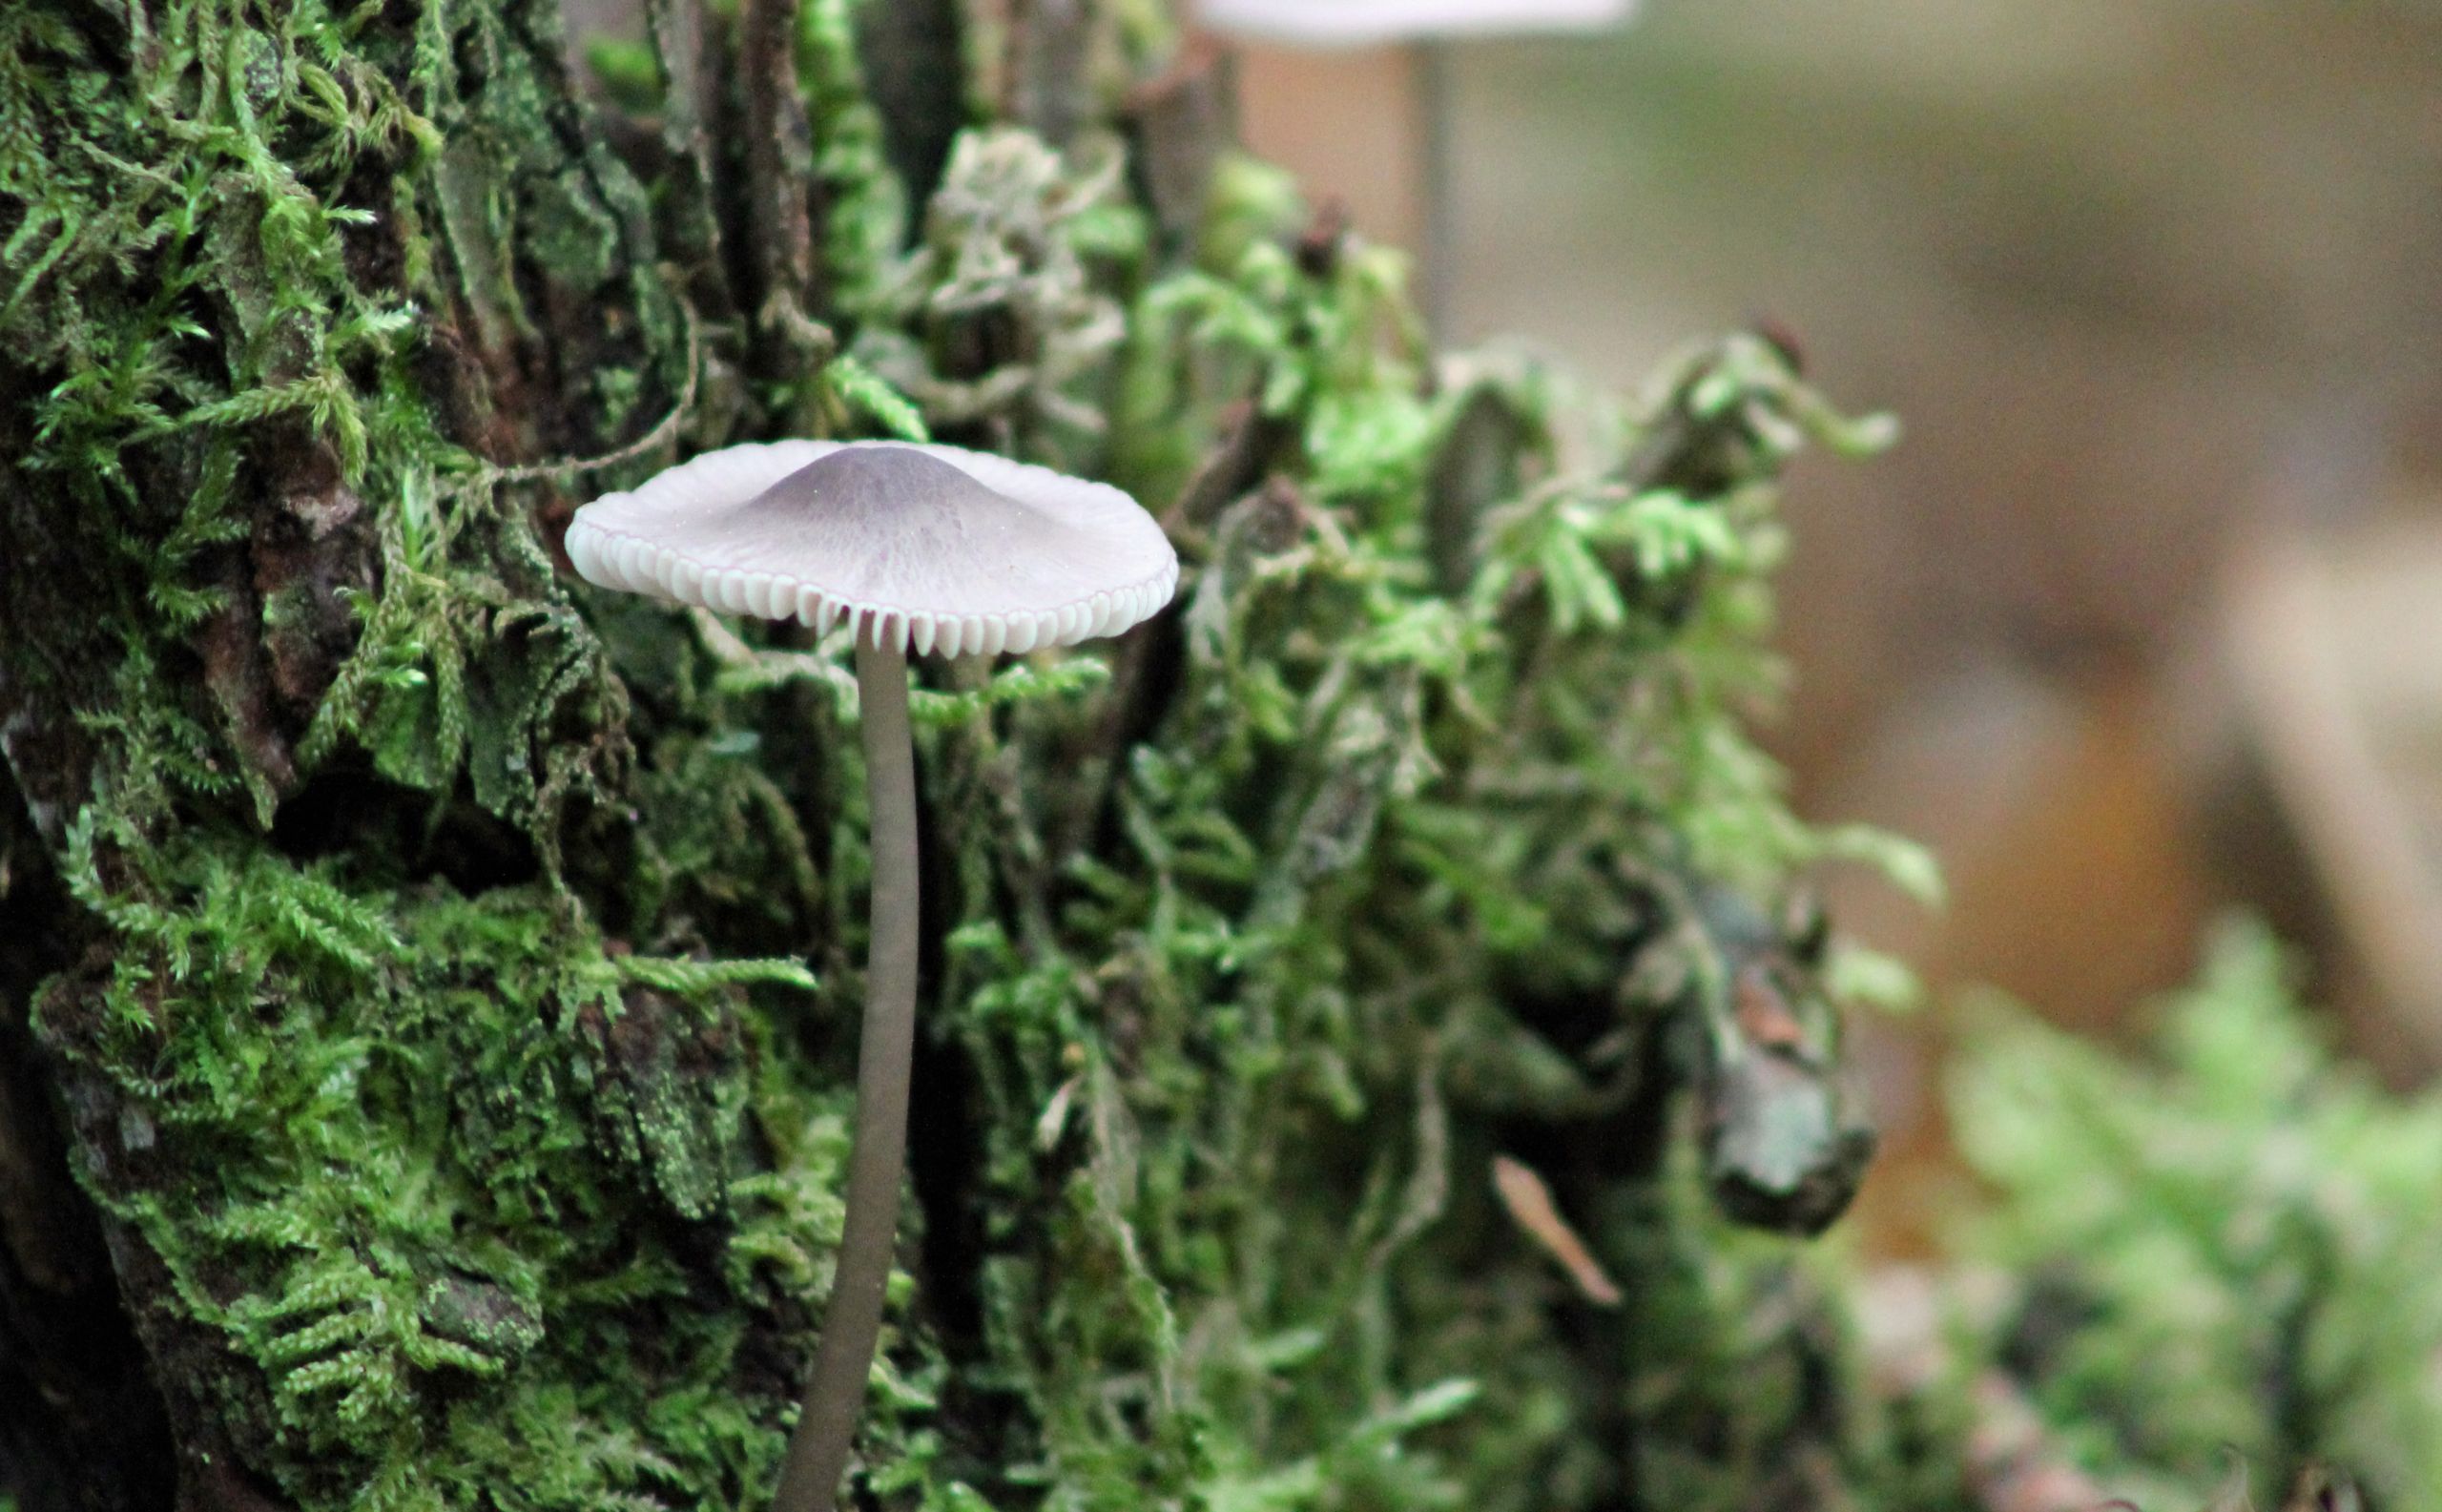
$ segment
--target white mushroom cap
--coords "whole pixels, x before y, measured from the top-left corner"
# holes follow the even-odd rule
[[[919,653],[1019,652],[1122,632],[1169,601],[1178,580],[1177,556],[1158,524],[1123,490],[997,456],[942,445],[792,441],[737,445],[700,456],[658,475],[634,491],[609,494],[578,509],[565,539],[569,558],[586,581],[725,611],[803,621],[822,632],[844,620],[860,639]]]
[[[1400,40],[1600,29],[1627,19],[1636,9],[1636,0],[1199,0],[1197,14],[1213,31],[1305,46],[1356,46]]]

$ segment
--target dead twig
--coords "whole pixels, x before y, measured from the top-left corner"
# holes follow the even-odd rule
[[[1494,1189],[1511,1218],[1557,1262],[1585,1299],[1604,1308],[1623,1304],[1624,1295],[1566,1219],[1562,1215],[1545,1183],[1534,1170],[1513,1158],[1496,1155],[1491,1165]]]

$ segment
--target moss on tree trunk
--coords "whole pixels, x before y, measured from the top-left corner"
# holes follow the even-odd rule
[[[1428,366],[1395,258],[1306,217],[1276,175],[1226,151],[1227,75],[1150,6],[649,5],[649,44],[601,53],[608,101],[572,78],[555,3],[88,2],[0,9],[0,1473],[35,1506],[399,1507],[755,1506],[768,1494],[829,1279],[860,993],[863,787],[840,649],[574,588],[556,544],[571,504],[703,446],[784,433],[930,433],[1114,478],[1162,512],[1190,567],[1175,609],[1106,654],[927,670],[917,698],[930,925],[905,1265],[860,1444],[863,1496],[900,1507],[1794,1507],[1880,1474],[1856,1444],[1839,1360],[1784,1246],[1734,1239],[1689,1194],[1700,1146],[1731,1210],[1770,1227],[1813,1228],[1854,1178],[1811,938],[1765,928],[1745,905],[1832,842],[1790,821],[1740,726],[1769,684],[1769,481],[1804,435],[1854,440],[1752,339],[1695,356],[1650,412],[1624,419],[1529,363]],[[1590,1303],[1492,1194],[1495,1153],[1533,1166],[1628,1300]]]

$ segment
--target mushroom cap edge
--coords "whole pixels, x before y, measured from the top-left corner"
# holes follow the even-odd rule
[[[580,576],[592,584],[722,611],[801,621],[822,632],[845,621],[858,638],[920,653],[1021,652],[1121,633],[1159,611],[1176,591],[1177,556],[1153,518],[1121,489],[993,454],[934,444],[791,440],[743,444],[707,452],[657,474],[636,488],[605,494],[578,509],[567,532],[566,549]],[[826,456],[849,447],[891,447],[916,451],[950,466],[988,489],[1030,507],[1091,495],[1105,517],[1118,522],[1149,570],[1128,581],[1096,588],[1044,610],[1004,613],[917,606],[843,596],[784,572],[747,570],[696,561],[636,531],[637,516],[712,510],[742,505]]]

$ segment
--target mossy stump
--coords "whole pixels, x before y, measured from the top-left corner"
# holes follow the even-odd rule
[[[929,922],[910,1221],[853,1486],[868,1505],[916,1508],[1795,1507],[1826,1475],[1862,1481],[1839,1352],[1787,1243],[1735,1238],[1705,1212],[1673,1127],[1739,1053],[1739,992],[1777,1001],[1791,1076],[1827,1108],[1832,1032],[1811,947],[1705,899],[1769,896],[1797,865],[1857,841],[1793,823],[1743,726],[1769,687],[1770,484],[1803,439],[1856,444],[1767,343],[1740,337],[1691,358],[1648,405],[1624,413],[1525,360],[1429,363],[1396,255],[1356,241],[1227,143],[1227,72],[1151,5],[647,4],[643,36],[572,64],[554,3],[87,0],[0,14],[0,1490],[36,1508],[753,1508],[768,1494],[830,1277],[860,989],[863,786],[840,648],[581,590],[557,553],[571,505],[705,446],[780,434],[929,435],[1113,479],[1162,513],[1190,568],[1175,609],[1112,652],[925,670],[916,697]],[[1523,1162],[1628,1295],[1618,1308],[1587,1298],[1493,1194],[1492,1156]]]

